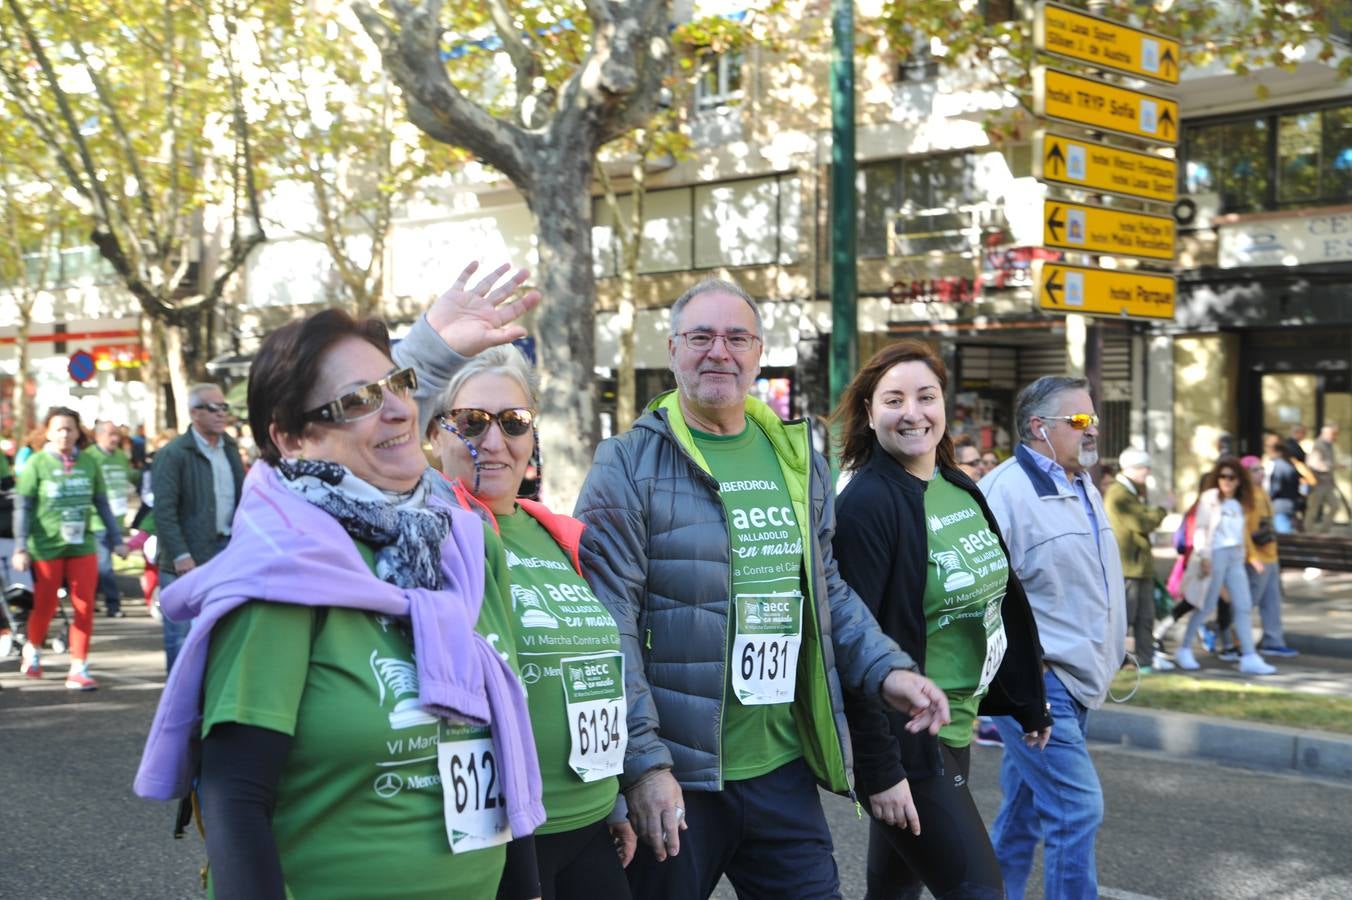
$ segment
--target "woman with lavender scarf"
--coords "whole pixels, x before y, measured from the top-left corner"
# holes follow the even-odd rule
[[[506,841],[531,833],[544,819],[539,771],[525,698],[517,674],[506,562],[500,541],[477,517],[434,498],[419,439],[415,372],[395,367],[384,325],[331,309],[282,327],[264,342],[249,373],[249,420],[262,459],[248,475],[227,550],[163,592],[164,614],[195,622],[162,698],[135,785],[140,795],[163,799],[184,796],[196,777],[214,897],[495,897],[503,871]],[[502,268],[467,290],[470,267],[438,304],[455,307],[455,320],[437,331],[450,348],[466,356],[522,334],[509,322],[539,299],[533,292],[504,305],[525,276],[521,273],[499,286]]]

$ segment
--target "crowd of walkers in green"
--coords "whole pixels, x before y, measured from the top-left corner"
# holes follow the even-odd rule
[[[1106,505],[1089,472],[1097,462],[1098,418],[1085,380],[1049,376],[1024,387],[1016,400],[1014,452],[987,465],[946,431],[944,362],[927,343],[907,339],[883,348],[861,367],[837,409],[841,493],[806,421],[787,422],[752,395],[767,337],[756,302],[736,283],[709,279],[691,287],[672,304],[667,352],[677,388],[655,398],[630,430],[601,442],[570,516],[540,502],[540,388],[533,365],[512,342],[526,334],[517,320],[541,299],[505,266],[477,279],[472,265],[393,346],[383,324],[330,309],[283,326],[265,339],[249,370],[247,419],[258,457],[246,472],[227,429],[229,408],[216,385],[193,387],[190,428],[157,452],[152,472],[154,548],[169,675],[134,785],[142,797],[190,800],[204,830],[214,897],[707,898],[725,876],[741,897],[837,898],[841,885],[818,787],[854,798],[869,817],[868,897],[1023,897],[1040,842],[1046,897],[1096,896],[1095,841],[1104,801],[1085,742],[1087,713],[1103,704],[1135,621],[1139,654],[1149,666],[1154,596],[1141,593],[1155,511],[1143,495],[1148,458],[1127,457]],[[88,650],[100,553],[125,554],[126,458],[110,473],[102,424],[93,447],[78,453],[79,415],[63,407],[47,418],[46,442],[19,476],[14,565],[36,574],[23,671],[41,678],[40,644],[64,579],[77,612],[67,687],[92,689]],[[1223,585],[1241,615],[1224,540],[1231,471],[1222,459],[1193,533],[1203,613]],[[969,792],[970,747],[979,718],[1003,744],[1000,811],[988,829]]]

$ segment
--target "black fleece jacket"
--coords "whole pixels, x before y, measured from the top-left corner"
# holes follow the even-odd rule
[[[834,553],[843,577],[865,602],[885,632],[925,670],[927,629],[924,612],[924,594],[928,569],[928,533],[925,522],[924,499],[927,482],[917,479],[876,443],[871,459],[857,471],[838,499]],[[904,730],[908,716],[884,708],[876,698],[846,693],[846,711],[853,741],[855,772],[861,793],[872,796],[906,779],[921,779],[943,773],[938,739],[926,733],[914,735]],[[980,707],[981,715],[1012,715],[1028,733],[1051,724],[1042,676],[1042,657],[1036,625],[1025,593],[1011,566],[1001,613],[1009,647]],[[975,484],[960,470],[941,467],[940,476],[968,493],[979,506],[1007,558],[1009,554],[995,518]]]

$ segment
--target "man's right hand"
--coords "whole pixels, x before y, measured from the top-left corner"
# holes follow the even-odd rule
[[[30,558],[28,550],[21,548],[15,550],[12,555],[11,564],[16,572],[24,572],[29,568]]]
[[[194,569],[196,565],[193,558],[189,557],[181,560],[175,560],[174,567],[176,575],[182,575]]]
[[[649,773],[625,792],[629,817],[639,838],[649,847],[659,862],[678,854],[680,845],[679,832],[687,828],[681,788],[669,769],[658,769]]]

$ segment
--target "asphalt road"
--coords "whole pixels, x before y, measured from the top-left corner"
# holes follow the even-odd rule
[[[176,843],[171,837],[172,809],[134,797],[129,788],[159,692],[163,660],[156,626],[138,607],[127,620],[98,619],[91,662],[103,689],[89,694],[69,694],[60,685],[65,657],[48,657],[48,679],[36,684],[17,677],[17,656],[3,661],[0,683],[0,756],[5,766],[0,796],[0,898],[80,900],[201,897],[196,876],[205,854],[195,835]],[[1108,748],[1094,750],[1107,796],[1107,821],[1100,835],[1099,862],[1103,896],[1123,900],[1146,898],[1311,898],[1352,897],[1352,787]],[[862,898],[866,829],[847,801],[826,796],[846,898]],[[975,748],[972,778],[979,803],[989,822],[997,806],[999,751]],[[1037,873],[1029,897],[1040,897]]]

